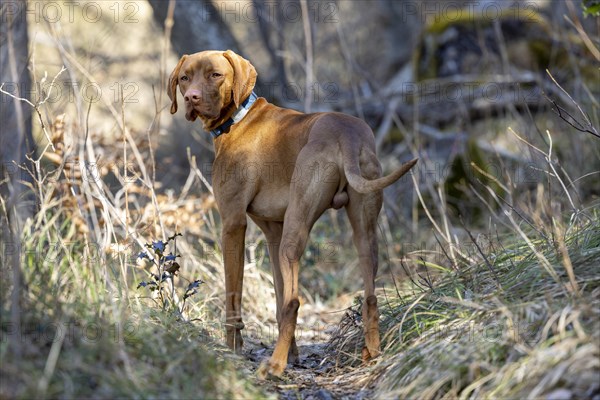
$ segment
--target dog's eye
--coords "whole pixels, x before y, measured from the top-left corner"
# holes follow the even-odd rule
[[[217,72],[213,72],[211,75],[211,77],[216,78],[223,76],[223,74]]]
[[[185,76],[180,77],[180,80],[183,81],[188,81],[189,79],[188,77],[184,75]]]

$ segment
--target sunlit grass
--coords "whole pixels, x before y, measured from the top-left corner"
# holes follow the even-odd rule
[[[486,255],[493,263],[494,274],[483,262],[461,265],[458,271],[449,271],[437,276],[430,288],[407,281],[396,294],[389,291],[381,298],[384,356],[371,370],[376,391],[381,397],[420,398],[458,397],[531,398],[548,395],[556,390],[565,390],[578,398],[589,397],[598,390],[594,378],[600,371],[599,352],[600,312],[600,272],[597,267],[600,256],[600,218],[598,207],[586,210],[589,217],[587,221],[572,227],[565,238],[579,290],[578,294],[569,290],[570,278],[562,262],[563,256],[557,248],[531,231],[527,235],[537,250],[552,266],[557,274],[558,280],[540,265],[538,255],[517,236],[505,236],[498,251]],[[358,358],[362,337],[361,324],[349,325],[337,334],[332,345]]]
[[[196,307],[190,313],[196,321],[187,321],[176,313],[165,312],[159,307],[154,307],[144,292],[135,290],[133,275],[129,274],[129,283],[120,279],[120,258],[91,253],[73,233],[72,225],[61,209],[54,209],[45,220],[41,216],[23,231],[22,271],[26,289],[23,293],[19,331],[11,322],[9,308],[10,303],[6,297],[10,285],[4,282],[1,313],[2,339],[0,350],[0,367],[3,379],[2,395],[11,398],[53,397],[82,398],[146,397],[150,394],[163,398],[262,397],[259,390],[252,386],[237,366],[234,356],[226,354],[219,336]],[[132,269],[135,258],[129,253],[125,267]],[[197,302],[201,303],[209,292],[200,291]]]

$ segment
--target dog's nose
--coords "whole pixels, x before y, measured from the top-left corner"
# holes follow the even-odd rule
[[[193,104],[197,104],[201,99],[201,95],[200,91],[192,89],[189,89],[185,94],[184,99],[186,102],[190,102]]]

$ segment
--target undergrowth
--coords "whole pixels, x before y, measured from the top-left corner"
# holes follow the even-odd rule
[[[417,273],[403,284],[382,293],[380,300],[382,314],[381,327],[385,356],[371,368],[372,378],[371,383],[382,398],[518,398],[553,398],[553,394],[572,398],[592,398],[600,393],[597,377],[600,373],[600,272],[598,265],[600,254],[600,208],[594,206],[584,211],[585,221],[572,225],[564,237],[567,254],[554,242],[530,229],[526,236],[532,247],[522,238],[506,235],[495,243],[496,250],[475,261],[463,259],[458,269],[450,267],[450,260],[438,269],[444,271],[429,280],[420,279]],[[363,334],[360,320],[360,307],[351,309],[330,345],[346,357],[346,363],[359,360]]]
[[[156,179],[161,111],[158,107],[145,135],[129,129],[126,103],[104,102],[114,128],[109,141],[106,132],[90,130],[87,121],[93,106],[76,92],[73,97],[80,114],[70,115],[49,103],[51,88],[29,104],[37,111],[41,143],[23,171],[38,208],[24,220],[15,219],[8,199],[0,198],[2,247],[0,253],[0,398],[264,398],[269,390],[255,380],[249,363],[223,348],[224,271],[219,241],[220,224],[210,184],[188,151],[189,177],[177,192],[159,189],[165,183]],[[471,202],[482,200],[480,218],[466,222],[451,213],[445,185],[413,175],[414,195],[407,208],[411,214],[400,230],[382,213],[380,242],[383,261],[379,294],[383,355],[362,370],[361,380],[380,398],[592,398],[600,394],[596,379],[600,371],[600,272],[600,206],[585,204],[597,195],[598,142],[577,142],[589,164],[580,179],[570,180],[556,156],[550,133],[543,135],[538,128],[538,144],[512,130],[508,139],[525,146],[518,170],[532,167],[541,179],[531,187],[513,182],[509,176],[493,176],[479,165],[471,165],[473,180],[461,183]],[[301,278],[302,300],[317,303],[361,287],[360,270],[351,242],[350,227],[329,214],[317,224],[303,261],[310,266]],[[273,284],[267,267],[264,240],[255,226],[249,224],[244,275],[244,316],[246,325],[260,332],[276,326]],[[359,365],[362,345],[361,305],[359,300],[348,311],[328,345],[343,368]],[[552,102],[561,117],[567,109],[571,127],[597,138],[598,107],[589,116],[577,105]],[[70,61],[78,58],[64,50],[60,54],[63,67],[57,75],[84,76],[93,83],[93,74]],[[405,254],[397,234],[413,233],[413,244],[424,238],[425,248]],[[408,139],[410,150],[424,162],[429,154]],[[57,44],[70,41],[55,32],[50,36]],[[505,160],[498,156],[499,169],[504,173]],[[487,184],[470,187],[479,179]],[[164,104],[160,93],[154,103]],[[139,258],[139,247],[148,249]],[[580,202],[579,192],[589,194]],[[396,276],[402,269],[406,279]]]
[[[164,302],[156,304],[145,296],[128,290],[127,283],[135,280],[130,274],[126,281],[121,280],[119,259],[92,253],[76,240],[69,241],[71,225],[61,210],[56,210],[47,221],[40,213],[30,226],[25,226],[22,241],[23,281],[26,285],[21,302],[18,324],[11,318],[8,281],[2,281],[2,298],[0,313],[0,373],[3,382],[0,396],[4,398],[114,398],[118,397],[143,398],[149,395],[159,398],[204,398],[263,397],[262,393],[248,381],[236,364],[237,360],[222,347],[220,338],[202,324],[184,319],[181,312],[186,309],[184,302],[198,287],[192,282],[185,288],[180,302],[175,306],[171,292],[163,296]],[[167,292],[172,280],[162,280],[155,287],[166,286],[161,291]],[[167,256],[158,256],[163,269],[171,258]],[[194,309],[192,314],[199,318],[198,310]],[[132,255],[128,260],[134,263],[136,257]],[[149,246],[155,248],[161,240]],[[206,295],[200,291],[195,297]]]

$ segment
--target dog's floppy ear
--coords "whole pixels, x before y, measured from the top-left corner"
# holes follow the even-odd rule
[[[257,73],[253,65],[247,60],[230,50],[226,50],[223,55],[232,66],[234,71],[233,86],[233,99],[236,107],[239,107],[240,105],[252,92],[256,83]]]
[[[167,90],[169,98],[172,102],[170,110],[171,114],[175,114],[178,108],[177,103],[177,93],[178,77],[180,69],[183,63],[188,56],[189,55],[183,55],[180,59],[178,63],[172,72],[169,78]]]

